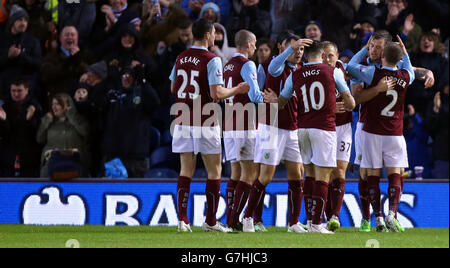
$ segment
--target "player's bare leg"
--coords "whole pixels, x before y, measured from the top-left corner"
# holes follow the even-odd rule
[[[250,194],[247,208],[244,216],[243,227],[243,232],[255,232],[254,225],[253,217],[255,210],[261,202],[263,202],[266,187],[272,180],[276,170],[276,166],[261,164],[260,167],[260,173],[258,179],[254,183],[251,190]]]
[[[230,227],[237,230],[242,230],[242,227],[239,221],[239,217],[243,210],[245,205],[247,202],[252,186],[256,179],[257,169],[258,166],[252,161],[240,161],[241,176],[235,190],[235,195],[233,203],[233,208],[231,214]]]
[[[231,232],[232,230],[224,226],[216,219],[216,215],[220,199],[220,187],[222,167],[221,164],[221,154],[214,154],[208,155],[202,154],[202,158],[206,169],[208,174],[205,193],[206,193],[207,204],[206,213],[206,220],[203,226],[203,231],[208,232]]]
[[[303,196],[303,191],[304,183],[302,169],[303,164],[295,162],[287,161],[285,162],[287,173],[289,186],[288,191],[288,199],[289,219],[288,232],[299,233],[305,233],[307,232],[300,223],[299,220]]]
[[[227,224],[229,227],[232,223],[231,222],[231,214],[233,206],[234,197],[235,189],[241,177],[241,166],[239,162],[231,162],[231,176],[226,189],[226,200],[227,208],[226,212],[227,220]]]
[[[376,216],[377,232],[388,232],[388,231],[385,225],[382,209],[381,202],[381,197],[380,186],[379,186],[381,174],[381,169],[368,169],[368,173],[367,179],[369,191],[369,199],[373,209],[375,216]]]
[[[179,219],[178,226],[178,232],[192,232],[189,224],[189,220],[187,214],[187,210],[189,198],[190,190],[191,179],[195,173],[197,156],[193,153],[181,153],[180,156],[181,168],[177,186],[177,197],[178,219]]]
[[[401,168],[386,168],[388,173],[389,185],[388,189],[389,207],[389,213],[386,217],[386,224],[391,232],[404,232],[405,230],[398,221],[395,216],[397,214],[401,196],[402,192]]]
[[[340,227],[340,223],[339,219],[340,213],[342,206],[345,193],[345,183],[346,171],[348,166],[348,162],[339,160],[337,160],[337,167],[333,169],[331,176],[332,179],[330,184],[331,188],[329,191],[330,192],[329,196],[330,198],[329,202],[331,206],[331,209],[328,228],[332,231],[336,230]]]
[[[315,178],[314,189],[312,197],[312,209],[311,207],[312,215],[312,223],[311,227],[308,231],[312,233],[332,234],[334,233],[321,226],[325,209],[328,195],[328,186],[329,186],[332,168],[324,167],[314,166]]]
[[[315,179],[315,169],[313,164],[308,164],[310,165],[304,165],[304,172],[305,176],[304,187],[304,198],[305,210],[307,218],[307,229],[310,229],[312,222],[312,215],[311,211],[312,205],[312,197],[314,189]]]

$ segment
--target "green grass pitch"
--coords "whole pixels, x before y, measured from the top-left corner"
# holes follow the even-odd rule
[[[72,226],[35,226],[13,225],[0,225],[0,248],[63,248],[75,245],[81,248],[363,248],[378,244],[380,248],[449,248],[449,229],[407,229],[405,233],[378,233],[374,230],[370,233],[359,233],[356,228],[340,228],[335,235],[305,234],[297,234],[287,233],[285,228],[268,227],[269,233],[256,233],[252,234],[240,233],[225,234],[221,233],[203,233],[200,228],[193,228],[194,233],[185,233],[181,234],[176,232],[176,227],[135,227],[119,226],[115,227],[93,226],[76,227]]]

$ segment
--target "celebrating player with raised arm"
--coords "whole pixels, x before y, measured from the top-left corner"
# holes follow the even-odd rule
[[[367,119],[363,127],[364,145],[361,167],[368,169],[368,178],[369,198],[377,218],[380,222],[383,216],[381,208],[379,183],[381,174],[381,168],[385,167],[388,173],[389,183],[389,213],[384,221],[391,232],[397,232],[405,230],[395,218],[400,200],[402,189],[401,170],[408,167],[406,144],[403,134],[404,101],[407,88],[415,79],[414,72],[404,45],[397,35],[399,44],[390,42],[384,46],[382,57],[382,69],[374,66],[365,66],[358,64],[367,53],[367,49],[363,48],[349,63],[347,70],[354,76],[368,85],[373,85],[386,78],[395,80],[395,88],[379,94],[366,104],[368,110]],[[396,67],[401,58],[405,64],[401,70]]]
[[[222,66],[221,59],[207,49],[214,44],[215,36],[215,29],[212,23],[205,19],[200,19],[194,23],[192,29],[195,41],[193,47],[180,54],[170,76],[172,93],[176,95],[176,103],[172,109],[175,115],[172,149],[174,153],[180,153],[181,169],[177,189],[178,220],[178,232],[191,232],[187,211],[191,179],[194,174],[196,165],[196,155],[200,152],[208,174],[206,185],[207,208],[206,213],[206,221],[203,226],[203,231],[228,232],[233,231],[223,226],[216,218],[220,197],[221,163],[221,135],[219,123],[219,117],[216,110],[221,109],[213,102],[239,94],[244,94],[248,92],[249,88],[248,84],[244,82],[233,88],[224,88]]]
[[[253,216],[255,210],[264,200],[265,187],[272,181],[277,165],[280,165],[281,160],[285,160],[289,184],[288,196],[289,210],[289,223],[288,232],[299,233],[303,233],[307,231],[299,224],[298,219],[301,210],[302,188],[302,162],[298,146],[297,127],[297,98],[293,98],[288,104],[286,109],[279,112],[277,108],[273,109],[270,104],[265,105],[267,109],[266,113],[259,113],[259,121],[255,149],[255,163],[261,163],[259,177],[252,186],[247,209],[244,216],[243,227],[243,232],[254,232],[255,228]],[[300,67],[304,47],[309,45],[313,41],[308,39],[302,39],[292,34],[283,39],[283,48],[280,55],[273,59],[269,66],[269,73],[266,82],[266,88],[270,88],[279,93],[288,76],[294,71]]]
[[[260,91],[257,79],[257,71],[255,63],[248,58],[254,55],[256,48],[256,36],[252,33],[246,30],[240,30],[235,37],[235,43],[237,48],[237,52],[234,56],[224,67],[224,77],[227,87],[231,88],[245,81],[249,84],[250,90],[247,95],[237,95],[226,100],[225,109],[224,138],[226,157],[228,161],[232,161],[232,178],[228,184],[227,189],[228,208],[227,219],[228,226],[238,230],[243,230],[239,221],[239,217],[247,201],[252,186],[258,174],[258,165],[254,163],[255,138],[256,126],[256,107],[254,103],[263,103],[263,97]]]
[[[273,94],[265,94],[265,101],[278,102],[281,109],[287,104],[292,97],[296,94],[298,98],[299,128],[298,134],[301,154],[305,167],[306,176],[314,179],[311,196],[307,205],[307,210],[310,214],[310,226],[307,231],[314,233],[334,234],[321,225],[328,194],[328,190],[332,169],[336,167],[336,152],[337,148],[335,120],[336,108],[336,88],[343,98],[345,110],[350,111],[355,107],[355,102],[345,81],[343,72],[339,69],[323,64],[323,45],[319,42],[315,42],[305,49],[305,54],[308,61],[303,67],[290,75],[279,98],[274,100]]]

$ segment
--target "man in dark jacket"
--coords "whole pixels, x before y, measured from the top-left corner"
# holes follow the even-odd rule
[[[85,73],[88,66],[96,62],[95,56],[90,51],[80,48],[79,43],[79,36],[76,27],[72,26],[67,26],[62,29],[60,36],[60,46],[58,50],[47,55],[43,61],[40,72],[40,77],[47,91],[52,94],[59,93],[68,93],[69,91],[82,75]]]
[[[13,81],[10,87],[10,97],[0,109],[0,142],[2,149],[0,153],[0,177],[39,177],[41,147],[36,143],[36,135],[42,115],[42,110],[38,102],[32,99],[29,93],[29,88],[27,82],[21,78]],[[20,167],[15,167],[16,160]]]
[[[41,49],[39,41],[27,32],[29,17],[28,13],[22,8],[20,6],[14,5],[11,10],[10,16],[8,21],[7,30],[6,29],[4,35],[0,40],[0,98],[6,98],[11,81],[19,77],[26,77],[30,81],[34,81],[37,77],[41,62]],[[34,82],[30,89],[34,89]]]
[[[159,106],[160,102],[158,95],[155,91],[149,84],[144,82],[142,72],[142,66],[137,66],[134,68],[126,68],[121,73],[121,85],[116,89],[110,90],[105,94],[107,95],[105,127],[102,144],[102,148],[104,163],[116,158],[120,158],[127,169],[130,178],[143,178],[149,167],[148,161],[149,151],[149,136],[150,120],[152,111]]]
[[[243,29],[248,30],[252,32],[256,35],[257,39],[264,37],[270,38],[271,34],[272,24],[272,20],[269,12],[263,10],[258,7],[259,0],[254,1],[246,0],[242,0],[242,6],[239,12],[234,11],[229,19],[226,27],[229,41],[229,46],[234,47],[234,37],[237,32]]]

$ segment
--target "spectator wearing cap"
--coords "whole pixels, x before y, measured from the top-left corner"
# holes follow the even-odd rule
[[[35,138],[42,114],[42,109],[38,102],[30,95],[30,91],[27,80],[19,78],[11,82],[10,89],[10,96],[2,107],[0,107],[0,147],[2,147],[0,154],[0,177],[15,177],[14,163],[17,159],[20,163],[20,177],[29,178],[38,177],[40,165],[39,160],[41,149]]]
[[[353,30],[350,36],[351,43],[350,48],[353,51],[359,51],[361,47],[365,45],[373,34],[377,29],[377,21],[374,17],[366,16],[361,19],[353,28]]]
[[[272,25],[272,21],[270,13],[258,7],[260,0],[242,0],[242,5],[240,9],[234,9],[226,25],[227,30],[230,43],[229,46],[235,46],[234,41],[235,34],[239,31],[243,29],[248,30],[255,34],[258,39],[264,37],[270,38],[271,34]]]
[[[42,58],[40,44],[38,39],[34,38],[31,34],[27,32],[28,27],[29,15],[24,9],[17,5],[13,5],[10,11],[10,16],[7,25],[7,29],[0,41],[0,98],[4,99],[9,93],[8,91],[11,81],[19,77],[26,77],[28,81],[32,81],[30,87],[32,91],[35,89],[36,81]]]
[[[35,0],[20,0],[20,6],[24,8],[28,12],[29,16],[28,31],[30,33],[36,38],[40,41],[41,47],[43,50],[45,47],[45,41],[50,38],[51,33],[48,26],[52,21],[52,16],[51,11],[45,8],[45,4],[43,1]]]
[[[153,111],[159,106],[160,102],[158,95],[150,85],[142,80],[141,68],[133,68],[127,67],[121,71],[121,82],[113,89],[108,91],[104,94],[106,101],[102,108],[105,112],[105,126],[101,144],[102,148],[103,162],[108,162],[115,158],[120,158],[127,169],[130,178],[143,178],[149,167],[149,163],[146,159],[149,154],[149,129],[151,122],[150,118]]]
[[[321,24],[317,21],[310,21],[305,27],[305,37],[309,39],[319,41],[319,42],[322,41],[322,28]]]
[[[204,4],[199,15],[199,18],[204,18],[209,20],[214,23],[220,23],[220,9],[218,5],[212,2],[210,2],[205,4]]]
[[[86,49],[79,46],[79,36],[76,27],[72,26],[65,26],[62,30],[59,38],[60,44],[59,48],[55,51],[50,53],[44,58],[40,71],[40,77],[45,88],[49,93],[54,94],[63,92],[68,93],[73,86],[86,71],[87,67],[96,62],[96,58],[93,53]]]
[[[216,7],[217,6],[220,13],[220,18],[219,22],[223,24],[225,24],[227,21],[230,15],[231,9],[231,4],[229,0],[183,0],[181,3],[180,7],[187,12],[187,13],[192,21],[194,21],[201,17],[200,15],[203,9],[204,5],[207,5],[209,3],[214,3]]]

